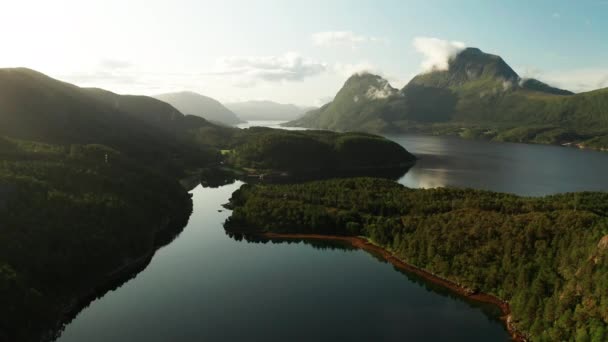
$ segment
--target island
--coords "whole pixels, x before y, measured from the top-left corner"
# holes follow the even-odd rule
[[[603,340],[606,336],[605,326],[608,319],[608,194],[588,192],[533,198],[469,189],[410,189],[390,180],[369,178],[350,178],[284,185],[268,184],[244,185],[232,195],[229,206],[234,211],[224,226],[228,233],[271,238],[294,238],[339,239],[349,241],[358,247],[382,251],[390,262],[406,266],[429,279],[472,298],[491,302],[501,306],[508,329],[516,340]]]
[[[292,181],[296,180],[354,176],[382,176],[388,178],[399,178],[415,163],[416,158],[399,144],[380,136],[366,133],[339,133],[328,131],[290,131],[259,127],[241,130],[233,139],[233,149],[222,151],[226,159],[226,164],[247,175],[247,179],[258,178]]]

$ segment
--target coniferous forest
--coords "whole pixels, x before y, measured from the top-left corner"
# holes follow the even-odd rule
[[[512,324],[533,341],[604,341],[607,337],[606,324],[608,317],[608,195],[604,193],[576,193],[533,198],[477,190],[443,188],[426,190],[410,189],[389,180],[366,178],[332,180],[290,185],[243,185],[232,197],[230,204],[235,210],[225,226],[228,232],[253,233],[261,232],[361,236],[386,249],[405,262],[452,281],[474,292],[488,293],[509,302],[512,312]]]

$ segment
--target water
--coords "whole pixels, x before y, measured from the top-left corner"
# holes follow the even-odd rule
[[[363,341],[375,340],[398,341],[506,341],[508,337],[495,307],[467,301],[414,276],[403,273],[366,252],[333,245],[302,243],[251,243],[232,239],[225,234],[222,224],[231,213],[221,207],[242,183],[236,183],[213,189],[199,186],[193,190],[194,212],[182,234],[169,245],[159,250],[145,270],[116,290],[91,303],[66,328],[59,341],[118,341],[331,341],[340,340]],[[400,136],[393,138],[419,157],[419,163],[398,181],[411,187],[464,186],[531,195],[580,190],[608,190],[608,179],[601,177],[602,171],[608,169],[608,154],[557,147],[514,144],[499,144],[442,137]]]
[[[257,120],[259,121],[250,121],[237,125],[238,128],[244,128],[257,127],[255,126],[274,128],[278,129],[295,130],[306,130],[306,128],[294,127],[281,127],[280,125],[286,121],[261,120]]]
[[[443,186],[466,187],[511,193],[528,196],[539,196],[558,193],[581,191],[608,191],[608,178],[604,177],[608,169],[608,153],[556,146],[506,143],[466,140],[455,137],[445,137],[404,135],[402,136],[387,136],[416,155],[420,160],[398,181],[407,186],[417,188],[426,188]]]
[[[367,252],[333,245],[334,249],[302,243],[251,243],[233,240],[225,234],[222,224],[229,215],[228,211],[217,212],[241,182],[214,189],[198,187],[192,191],[195,209],[188,225],[177,239],[157,252],[149,266],[136,277],[115,291],[110,292],[84,309],[66,329],[58,341],[147,341],[331,341],[340,340],[363,341],[377,340],[398,341],[444,340],[504,341],[509,338],[501,322],[496,320],[497,312],[495,308],[468,302],[406,274],[396,271],[392,265],[380,261]]]

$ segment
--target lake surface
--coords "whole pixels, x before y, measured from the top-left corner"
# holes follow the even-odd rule
[[[608,153],[603,152],[556,146],[507,143],[467,140],[454,137],[442,137],[414,135],[386,136],[399,143],[419,158],[418,162],[398,181],[407,186],[417,188],[421,187],[425,188],[445,186],[458,187],[467,187],[512,193],[528,196],[539,196],[564,192],[587,191],[608,191]]]
[[[496,319],[498,312],[495,307],[467,301],[444,290],[398,270],[368,253],[335,244],[309,243],[254,243],[232,239],[224,233],[223,222],[231,213],[221,207],[242,183],[236,183],[213,189],[200,186],[193,190],[194,211],[186,228],[173,242],[158,251],[146,269],[114,291],[93,302],[72,321],[58,340],[63,342],[128,341],[330,341],[340,340],[361,341],[379,340],[392,341],[507,341],[509,337],[501,322]],[[513,144],[498,144],[441,137],[415,136],[391,137],[420,157],[418,164],[398,181],[411,187],[464,186],[531,195],[580,190],[608,190],[608,178],[600,176],[608,169],[608,154],[559,147]]]

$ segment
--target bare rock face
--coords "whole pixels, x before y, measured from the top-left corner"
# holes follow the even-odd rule
[[[602,252],[608,250],[608,235],[605,235],[605,236],[601,238],[597,246],[599,251]]]

